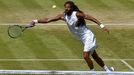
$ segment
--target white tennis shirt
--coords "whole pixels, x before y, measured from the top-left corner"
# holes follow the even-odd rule
[[[82,39],[84,34],[88,33],[87,32],[91,34],[93,34],[91,30],[85,25],[82,25],[78,27],[77,27],[76,23],[77,24],[78,19],[76,15],[77,12],[76,11],[72,12],[72,15],[70,16],[65,15],[65,21],[67,24],[71,32],[80,39]]]
[[[64,17],[65,21],[67,24],[70,31],[77,37],[81,40],[84,45],[84,51],[86,51],[95,50],[96,46],[96,37],[95,39],[94,35],[90,29],[85,25],[78,26],[76,25],[78,20],[77,16],[76,15],[77,11],[73,11],[71,15],[70,16],[66,15]]]

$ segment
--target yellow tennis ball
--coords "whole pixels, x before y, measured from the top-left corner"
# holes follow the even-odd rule
[[[56,5],[53,5],[52,8],[56,8]]]

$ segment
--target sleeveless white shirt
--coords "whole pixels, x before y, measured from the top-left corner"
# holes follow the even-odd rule
[[[77,38],[81,40],[84,46],[84,52],[92,51],[91,52],[92,54],[97,47],[96,44],[96,37],[95,39],[94,35],[90,29],[85,25],[81,25],[77,27],[77,25],[76,25],[78,21],[78,19],[76,15],[77,12],[75,11],[73,11],[71,15],[72,16],[64,15],[65,22],[67,23],[67,24],[70,30]]]
[[[64,17],[65,21],[67,24],[71,32],[80,39],[84,38],[84,35],[87,33],[92,34],[89,36],[93,36],[93,34],[91,30],[85,25],[82,25],[78,27],[77,27],[76,23],[77,24],[78,19],[76,15],[77,11],[73,11],[71,16],[65,15]]]

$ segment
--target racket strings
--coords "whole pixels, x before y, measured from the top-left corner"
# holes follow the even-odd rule
[[[9,26],[8,32],[9,36],[13,38],[20,36],[22,33],[22,28],[19,26],[11,26],[10,28]]]

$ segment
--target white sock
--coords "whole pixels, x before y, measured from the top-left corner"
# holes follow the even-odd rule
[[[93,69],[90,69],[90,71],[95,71],[94,67]]]
[[[104,64],[103,68],[105,71],[109,71],[109,68],[105,65]]]

